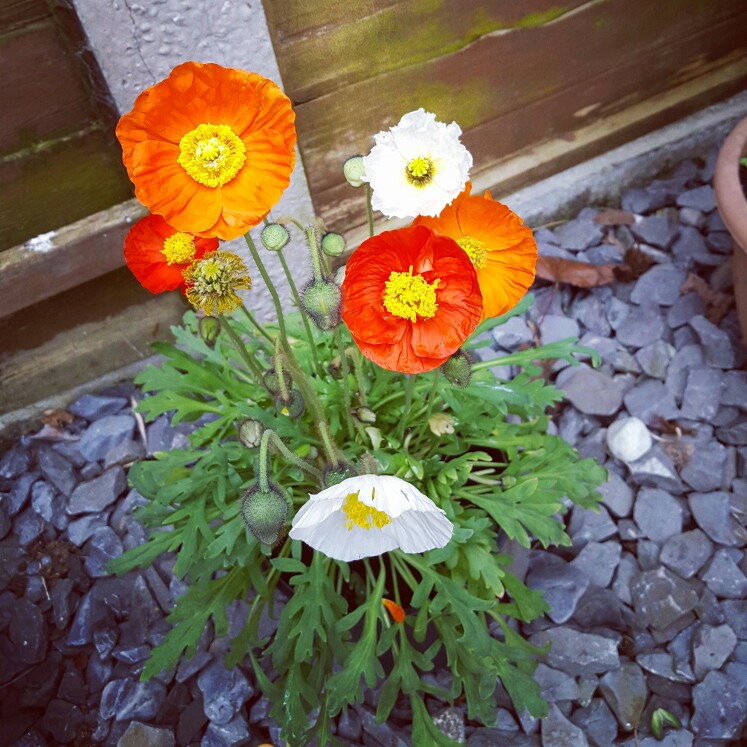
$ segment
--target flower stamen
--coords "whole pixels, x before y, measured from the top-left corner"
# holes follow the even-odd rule
[[[432,283],[428,283],[422,275],[413,275],[413,268],[412,264],[407,272],[400,272],[392,271],[385,285],[383,303],[387,311],[396,316],[407,319],[414,323],[419,315],[422,318],[430,318],[435,316],[438,306],[436,296],[436,291],[441,279],[437,279]]]
[[[246,147],[229,125],[215,125],[207,123],[200,125],[182,137],[179,144],[180,154],[177,160],[191,178],[203,185],[212,188],[222,186],[232,180],[243,166],[246,159]]]
[[[192,261],[194,258],[196,250],[193,235],[186,233],[177,232],[165,239],[163,246],[162,253],[166,260],[168,265],[177,264],[186,264]]]
[[[185,295],[190,303],[197,308],[201,308],[208,314],[220,314],[232,311],[241,305],[241,299],[235,292],[239,289],[251,289],[251,281],[245,264],[237,255],[224,251],[206,253],[202,259],[194,261],[184,272]]]
[[[480,269],[484,267],[488,253],[485,247],[485,243],[471,236],[467,235],[457,240],[458,245],[466,252],[475,268]]]
[[[432,181],[435,171],[435,167],[433,161],[428,157],[417,157],[409,162],[405,169],[405,175],[408,182],[415,187],[424,187]]]
[[[346,517],[345,527],[348,531],[352,530],[354,524],[366,530],[370,529],[374,526],[379,529],[391,522],[391,518],[384,512],[378,510],[359,501],[359,492],[347,494],[342,510]]]

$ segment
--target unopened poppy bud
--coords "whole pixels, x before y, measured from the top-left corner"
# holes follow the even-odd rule
[[[471,377],[471,369],[472,365],[469,357],[463,350],[459,350],[451,356],[447,362],[443,364],[442,370],[447,380],[454,386],[461,388],[465,388],[469,384]]]
[[[362,156],[355,156],[346,160],[343,166],[343,172],[346,179],[352,187],[361,187],[365,182],[365,170]]]
[[[255,448],[259,446],[261,441],[262,435],[264,431],[264,427],[260,421],[252,419],[244,419],[238,425],[238,432],[241,443],[248,448]]]
[[[331,377],[337,380],[342,380],[342,362],[340,356],[335,356],[329,363],[327,366],[327,370]]]
[[[288,400],[281,395],[276,398],[275,405],[277,412],[292,419],[296,419],[303,415],[305,408],[304,400],[299,390],[294,389],[289,392]]]
[[[428,422],[431,432],[435,435],[440,436],[446,434],[453,434],[455,430],[453,417],[445,413],[435,413],[430,417]]]
[[[244,496],[241,509],[243,518],[250,532],[258,541],[268,545],[273,545],[277,542],[286,521],[288,512],[288,503],[280,488],[270,482],[266,490],[262,490],[259,484],[250,488]]]
[[[324,280],[318,281],[312,280],[302,289],[301,302],[303,308],[320,330],[325,331],[331,330],[338,326],[341,320],[340,314],[341,296],[340,288],[332,281]]]
[[[372,424],[376,422],[376,415],[373,410],[367,407],[360,407],[353,411],[353,415],[362,423]]]
[[[263,383],[270,393],[277,395],[281,392],[281,388],[279,379],[276,371],[274,368],[266,371],[263,376]],[[282,372],[286,392],[290,389],[292,383],[290,375],[284,370]]]
[[[198,330],[202,340],[212,348],[220,333],[221,329],[220,321],[217,317],[211,316],[206,316],[199,320],[198,326]]]
[[[260,236],[263,246],[270,251],[278,251],[284,248],[290,242],[290,236],[288,231],[283,225],[275,223],[270,223],[262,229]]]
[[[355,473],[351,466],[347,464],[333,466],[327,465],[323,471],[322,481],[325,488],[333,486],[354,475]]]
[[[322,237],[321,244],[322,250],[328,255],[334,257],[338,257],[342,255],[346,246],[346,242],[344,238],[340,233],[328,232]]]

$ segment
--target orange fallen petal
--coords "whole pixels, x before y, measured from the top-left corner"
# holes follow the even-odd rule
[[[399,605],[393,601],[385,598],[381,601],[390,614],[394,621],[400,624],[404,622],[406,615],[404,609]]]

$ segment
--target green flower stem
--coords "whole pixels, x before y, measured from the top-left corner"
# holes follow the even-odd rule
[[[294,225],[303,233],[305,233],[305,227],[296,219],[291,216],[284,216],[275,221],[275,222],[281,225],[286,225],[290,223]]]
[[[367,399],[365,389],[365,377],[363,368],[365,359],[357,346],[353,348],[353,368],[355,373],[358,389],[360,402],[363,406],[367,406]]]
[[[481,370],[495,366],[514,365],[531,365],[535,360],[550,359],[562,359],[571,362],[577,361],[569,352],[569,345],[576,341],[574,337],[568,339],[529,349],[490,360],[480,361],[472,364],[472,371]],[[570,352],[574,354],[589,355],[594,365],[598,365],[599,359],[598,353],[593,349],[583,346],[574,346]]]
[[[311,225],[306,228],[305,233],[306,239],[309,249],[312,262],[313,273],[315,282],[322,282],[324,279],[324,274],[322,269],[319,246],[317,240],[315,227]]]
[[[231,339],[233,345],[252,374],[256,377],[257,383],[262,383],[262,370],[255,360],[250,356],[245,344],[241,339],[237,332],[233,328],[227,317],[224,316],[222,325]]]
[[[398,431],[400,441],[404,438],[404,434],[407,423],[409,419],[409,411],[412,405],[413,391],[415,380],[413,375],[405,374],[406,381],[405,386],[405,403],[403,412]]]
[[[286,357],[286,361],[292,377],[298,386],[312,417],[316,423],[331,462],[335,465],[339,464],[339,459],[332,443],[328,424],[322,406],[316,393],[308,381],[297,360],[289,343],[282,308],[277,291],[263,263],[251,236],[248,232],[245,236],[246,242],[253,259],[271,295],[278,320],[278,326],[280,334],[280,342]]]
[[[296,305],[299,310],[305,330],[313,362],[314,369],[318,377],[322,375],[322,370],[319,363],[316,347],[309,321],[306,314],[303,310],[299,293],[296,285],[285,258],[283,251],[281,250],[277,252]]]
[[[369,237],[373,237],[374,233],[374,222],[372,204],[372,190],[369,182],[366,185],[366,196],[367,212],[369,233]]]
[[[280,452],[283,457],[290,463],[305,471],[318,480],[322,479],[322,473],[315,467],[289,450],[277,434],[273,429],[266,429],[263,434],[260,446],[260,472],[262,468],[263,448],[265,453],[265,469],[267,460],[267,450],[270,440]]]
[[[272,432],[269,428],[263,433],[260,445],[259,462],[259,481],[260,487],[263,492],[267,492],[269,488],[268,471],[268,449],[269,439],[272,433]]]
[[[271,343],[274,343],[273,339],[265,329],[259,324],[254,316],[248,308],[242,303],[240,308],[250,323],[265,339]]]
[[[346,424],[349,437],[353,440],[355,431],[351,411],[352,407],[349,377],[350,371],[342,337],[339,326],[334,333],[334,338],[340,353],[341,363],[341,370],[342,376],[341,380],[343,395],[343,418]]]
[[[413,592],[419,585],[411,571],[403,552],[396,550],[389,553],[390,557],[397,567],[400,574]]]
[[[274,365],[276,376],[278,380],[278,387],[282,398],[285,403],[290,402],[290,394],[286,385],[282,364],[282,358],[280,350],[280,342],[276,340],[276,346],[274,358]]]

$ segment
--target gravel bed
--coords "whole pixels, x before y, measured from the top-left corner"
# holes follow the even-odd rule
[[[730,240],[715,208],[711,180],[716,151],[700,161],[685,161],[668,177],[622,194],[621,207],[635,215],[635,224],[607,227],[593,220],[598,211],[587,207],[572,221],[536,233],[541,253],[599,264],[619,261],[631,246],[652,260],[651,267],[635,279],[587,290],[538,283],[534,308],[494,331],[491,348],[479,348],[482,357],[576,335],[603,358],[600,369],[553,364],[548,373],[568,397],[553,419],[558,432],[582,453],[606,465],[610,472],[599,513],[574,508],[565,518],[573,547],[528,551],[524,556],[528,586],[544,590],[552,610],[522,631],[534,644],[553,643],[536,674],[551,712],[542,722],[514,709],[500,686],[497,727],[485,728],[466,722],[464,707],[427,702],[442,731],[472,747],[540,746],[711,747],[747,743],[747,530],[747,373],[734,310],[723,313],[724,294],[730,294]],[[145,540],[145,531],[130,512],[144,500],[126,485],[126,469],[135,459],[185,444],[187,430],[162,417],[148,425],[144,441],[130,407],[142,396],[131,383],[82,397],[68,409],[72,417],[59,432],[49,426],[21,439],[0,460],[0,742],[18,747],[96,744],[147,747],[282,744],[250,670],[226,671],[220,661],[228,643],[207,627],[195,658],[144,684],[137,679],[146,658],[168,629],[165,616],[184,586],[172,573],[173,558],[164,557],[148,570],[113,579],[105,575],[105,562]],[[374,722],[376,691],[336,723],[343,744],[382,747],[408,745],[409,709],[398,703],[387,725]],[[650,733],[650,715],[663,707],[682,721],[658,743]],[[240,631],[248,606],[239,601],[230,609],[231,636]],[[690,273],[706,281],[711,292],[696,292]],[[451,676],[444,669],[428,675],[443,685]],[[271,632],[275,621],[265,618],[262,634]]]

